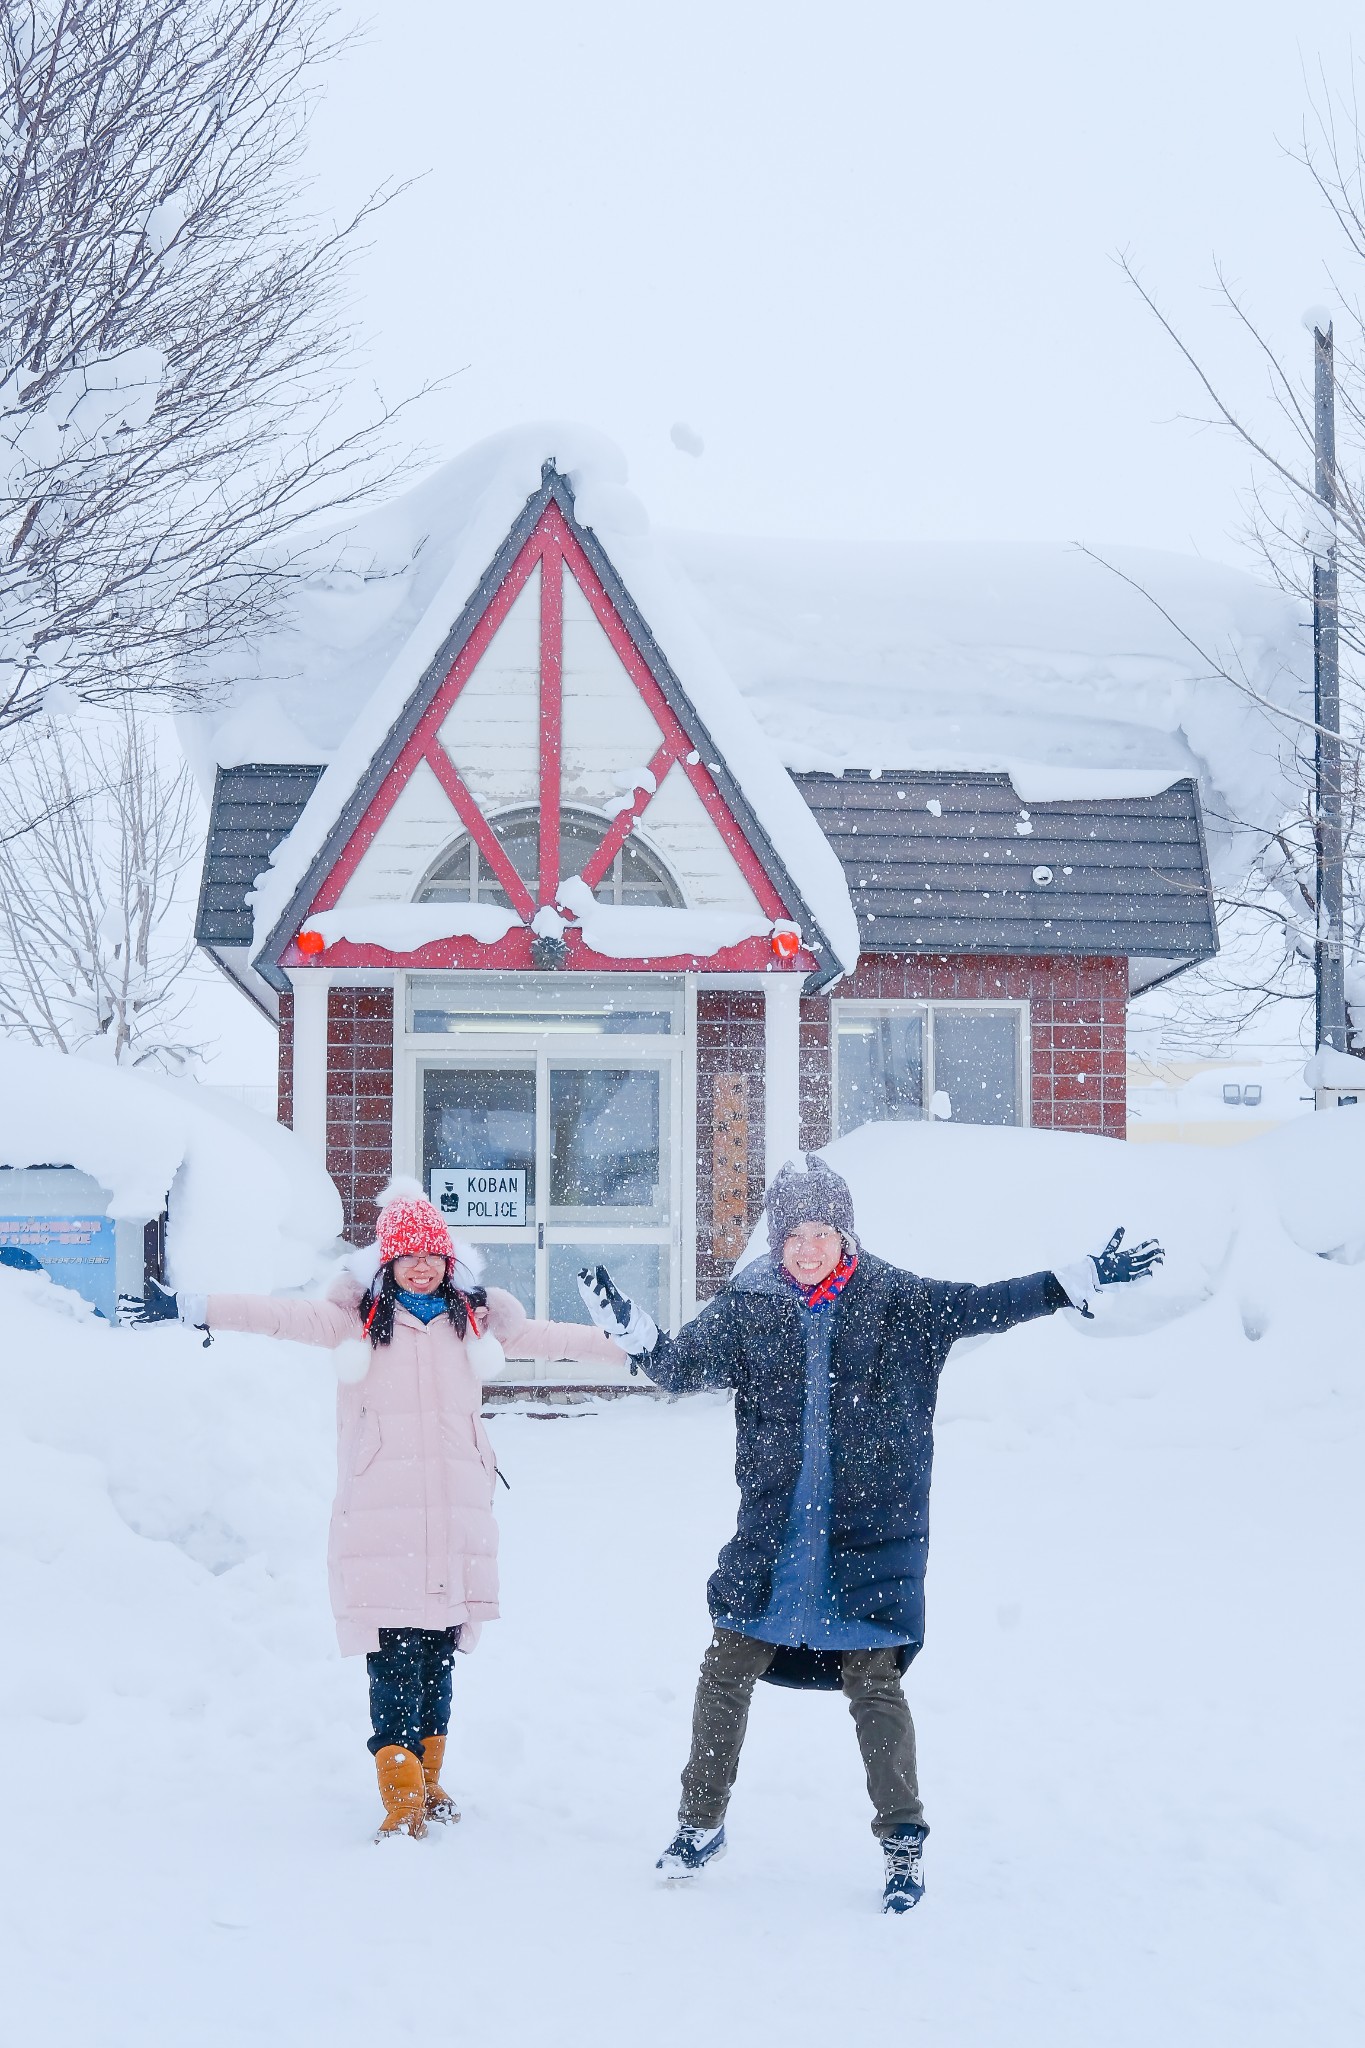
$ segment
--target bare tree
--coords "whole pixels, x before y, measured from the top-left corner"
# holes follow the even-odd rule
[[[193,1049],[178,1036],[185,1003],[182,978],[195,950],[182,888],[201,840],[199,808],[191,777],[171,738],[125,703],[114,712],[76,719],[33,718],[12,738],[10,773],[0,784],[0,1029],[70,1053],[96,1043],[117,1063],[179,1066]]]
[[[1339,256],[1328,270],[1333,306],[1308,309],[1305,327],[1332,325],[1337,377],[1337,458],[1334,505],[1329,509],[1317,495],[1311,355],[1305,344],[1303,369],[1284,360],[1220,266],[1215,269],[1218,295],[1262,377],[1259,398],[1241,399],[1195,352],[1126,255],[1119,260],[1132,285],[1190,367],[1208,403],[1200,421],[1233,433],[1252,459],[1252,477],[1244,539],[1280,587],[1311,603],[1314,561],[1335,546],[1339,581],[1346,978],[1355,1038],[1365,1040],[1365,317],[1360,289],[1365,267],[1365,134],[1355,99],[1335,93],[1324,78],[1292,157],[1314,182],[1337,233]],[[1215,818],[1213,822],[1254,843],[1254,855],[1241,882],[1221,893],[1219,910],[1238,937],[1229,957],[1186,983],[1183,1022],[1191,1038],[1234,1029],[1278,1002],[1311,1010],[1313,956],[1318,924],[1314,751],[1318,735],[1308,703],[1297,709],[1269,701],[1209,648],[1196,647],[1209,669],[1243,692],[1265,712],[1268,744],[1278,748],[1284,783],[1302,793],[1278,818]]]
[[[344,299],[345,262],[362,222],[392,194],[380,189],[350,221],[331,227],[303,216],[298,175],[309,111],[321,69],[340,46],[330,0],[0,0],[0,733],[52,703],[189,697],[204,686],[204,658],[220,642],[248,637],[270,619],[290,569],[290,540],[302,520],[392,478],[382,431],[394,414],[381,406],[357,428],[341,427],[341,395],[355,342]]]

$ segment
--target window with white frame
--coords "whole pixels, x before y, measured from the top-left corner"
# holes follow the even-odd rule
[[[933,1116],[972,1124],[1011,1125],[1026,1122],[1025,1053],[1027,1013],[1026,1003],[927,1002],[915,1003],[833,1002],[833,1105],[836,1136],[870,1122],[919,1120]]]
[[[678,906],[683,902],[678,887],[658,857],[632,833],[620,848],[593,892],[598,901],[631,906]],[[443,854],[417,890],[417,902],[477,902],[509,907],[505,890],[471,836],[465,833]],[[540,815],[538,807],[504,813],[493,820],[493,829],[513,868],[535,896],[538,883],[540,855]],[[610,820],[587,812],[566,809],[560,813],[560,874],[565,877],[577,874],[588,864],[610,826]]]

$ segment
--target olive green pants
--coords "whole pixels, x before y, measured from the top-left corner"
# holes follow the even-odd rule
[[[736,1777],[754,1685],[772,1663],[776,1646],[718,1626],[702,1663],[694,1705],[691,1750],[682,1778],[681,1824],[713,1829],[723,1821]],[[895,1648],[845,1651],[841,1656],[841,1683],[855,1726],[875,1816],[871,1829],[880,1839],[904,1824],[925,1825],[918,1791],[914,1726],[903,1692]]]

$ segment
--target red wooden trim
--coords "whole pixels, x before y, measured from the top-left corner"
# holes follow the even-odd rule
[[[328,968],[391,970],[396,964],[413,971],[447,970],[509,972],[532,972],[531,933],[525,925],[515,928],[495,945],[483,945],[465,937],[437,941],[409,953],[397,953],[378,946],[339,940],[316,960],[304,960],[292,942],[282,951],[281,964],[294,969],[324,964]],[[768,937],[757,936],[710,955],[693,954],[623,960],[596,954],[587,948],[577,927],[570,926],[565,935],[569,947],[567,969],[590,973],[675,974],[690,971],[747,974],[774,972],[804,976],[820,965],[815,955],[804,948],[793,961],[776,964]],[[566,1007],[572,1003],[572,981],[562,983]]]
[[[483,857],[493,869],[514,908],[527,922],[535,913],[535,906],[526,886],[445,750],[434,739],[424,756],[437,777]]]
[[[635,822],[652,800],[677,756],[672,741],[666,739],[648,765],[649,773],[654,777],[655,789],[637,788],[630,805],[618,813],[596,851],[582,870],[582,879],[593,890],[603,878]]]
[[[538,563],[544,543],[540,526],[517,557],[484,614],[475,625],[465,645],[370,804],[353,831],[310,906],[316,911],[334,908],[363,855],[376,836],[420,759],[424,758],[453,705]],[[518,889],[525,895],[525,887],[517,877]]]
[[[558,541],[569,569],[674,752],[685,759],[692,746],[577,540],[555,504],[547,507],[544,523]],[[766,914],[775,920],[790,915],[744,833],[702,763],[687,765],[688,776]],[[649,807],[642,804],[638,816]]]
[[[541,904],[555,905],[559,885],[562,745],[563,567],[561,550],[548,539],[541,556],[540,620],[540,795],[539,892]]]
[[[549,902],[558,885],[559,819],[562,773],[563,565],[573,576],[665,738],[650,766],[659,787],[674,761],[679,761],[767,916],[780,920],[790,914],[703,762],[689,762],[690,741],[559,508],[551,502],[511,567],[313,900],[313,910],[332,910],[420,760],[425,757],[514,907],[529,922],[536,908],[531,896],[438,737],[439,729],[535,568],[541,562],[541,894]],[[523,929],[493,948],[453,940],[401,957],[374,947],[334,946],[323,956],[329,965],[364,967],[403,958],[417,966],[516,968],[530,965],[529,934]],[[773,969],[773,957],[767,939],[754,939],[709,958],[690,956],[635,962],[607,962],[616,971],[675,971],[705,966],[739,972]],[[645,815],[655,792],[637,791],[633,803],[616,817],[584,872],[590,887],[599,882],[635,822]],[[571,957],[595,964],[604,957],[589,953],[577,931],[570,931]],[[810,972],[820,963],[804,949],[783,971]],[[284,964],[303,965],[291,943],[282,956]]]

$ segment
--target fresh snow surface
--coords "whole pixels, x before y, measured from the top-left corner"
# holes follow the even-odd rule
[[[868,1243],[923,1270],[981,1279],[1098,1249],[1117,1220],[1167,1238],[1172,1261],[1146,1292],[1150,1334],[1091,1341],[1059,1316],[952,1356],[940,1400],[927,1647],[908,1676],[930,1822],[925,1903],[903,1922],[878,1914],[880,1871],[852,1729],[839,1699],[758,1689],[730,1823],[730,1856],[693,1889],[664,1890],[651,1868],[671,1832],[697,1661],[707,1639],[704,1582],[733,1523],[732,1415],[725,1397],[611,1404],[552,1423],[498,1412],[504,1617],[458,1665],[448,1780],[466,1818],[426,1844],[369,1845],[376,1814],[362,1662],[336,1656],[322,1565],[333,1476],[334,1378],[327,1356],[254,1338],[108,1330],[41,1279],[0,1272],[0,1556],[8,1889],[1,1941],[9,2036],[124,2048],[481,2043],[678,2048],[772,2036],[804,2048],[892,2024],[939,2048],[1355,2047],[1365,2026],[1358,1957],[1364,1898],[1359,1587],[1365,1266],[1313,1254],[1365,1242],[1365,1117],[1312,1117],[1238,1150],[1236,1159],[1045,1133],[908,1126],[857,1133],[830,1150],[852,1179]]]
[[[109,1215],[141,1222],[158,1216],[169,1201],[168,1274],[173,1286],[271,1290],[305,1284],[317,1276],[342,1226],[340,1202],[332,1182],[293,1132],[211,1088],[141,1070],[121,1068],[0,1038],[0,1166],[70,1165],[88,1174],[110,1193]]]

